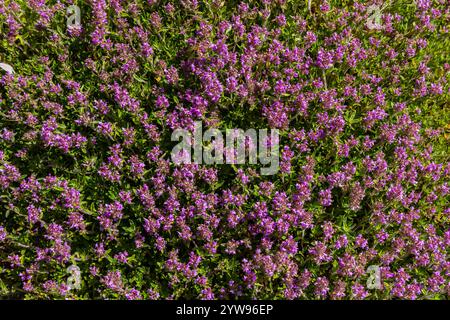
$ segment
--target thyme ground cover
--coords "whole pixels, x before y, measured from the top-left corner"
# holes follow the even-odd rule
[[[450,98],[450,4],[447,0],[383,1],[265,0],[261,1],[53,0],[0,0],[0,197],[0,298],[10,299],[448,299],[450,272]],[[198,120],[207,128],[279,129],[279,169],[274,175],[260,175],[260,164],[175,164],[170,158],[174,129],[193,130]],[[381,287],[367,287],[370,270],[380,271]]]

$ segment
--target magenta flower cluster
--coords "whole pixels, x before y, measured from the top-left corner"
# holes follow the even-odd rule
[[[15,73],[0,71],[0,298],[26,299],[444,299],[450,296],[450,155],[449,150],[450,108],[450,3],[446,0],[387,1],[283,0],[246,1],[199,0],[0,0],[0,62],[11,65]],[[193,130],[196,120],[208,128],[280,129],[280,169],[274,176],[259,175],[259,164],[173,164],[169,155],[173,147],[170,134],[177,128]],[[367,287],[368,266],[379,266],[382,288]],[[379,5],[381,28],[372,29],[367,26],[370,5]],[[80,24],[67,26],[67,6],[80,6]],[[67,268],[72,265],[79,267],[80,288],[69,286]]]

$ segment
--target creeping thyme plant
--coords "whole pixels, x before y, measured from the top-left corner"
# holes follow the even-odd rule
[[[351,1],[347,0],[206,0],[155,1],[147,0],[0,0],[0,101],[0,298],[7,299],[448,299],[450,292],[450,34],[450,3],[446,0]],[[278,129],[280,134],[279,170],[274,175],[260,175],[260,164],[176,164],[170,159],[172,131],[181,128],[191,130],[197,121],[210,128]],[[370,266],[379,267],[381,287],[367,287]],[[66,23],[74,12],[67,9],[75,4],[80,10],[78,23]]]

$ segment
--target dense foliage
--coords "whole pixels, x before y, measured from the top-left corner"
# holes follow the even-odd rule
[[[11,65],[15,73],[0,72],[0,297],[20,299],[244,299],[415,299],[422,298],[447,299],[450,293],[450,184],[449,139],[450,3],[446,0],[394,0],[385,2],[269,0],[258,1],[56,0],[0,0],[0,62]],[[229,128],[280,128],[280,172],[271,176],[259,175],[260,164],[230,165],[173,164],[171,134],[175,128],[192,128],[195,121],[202,121],[204,127]],[[382,289],[367,289],[368,266],[381,266]],[[73,3],[81,8],[81,27],[67,27],[67,7]],[[369,6],[377,3],[381,9],[381,29],[368,28]],[[73,264],[80,268],[81,288],[69,290],[67,268]]]

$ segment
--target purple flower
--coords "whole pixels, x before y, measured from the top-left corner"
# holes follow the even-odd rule
[[[315,282],[314,294],[317,296],[321,298],[326,298],[329,290],[329,282],[326,277],[318,277]]]
[[[7,237],[7,233],[4,227],[2,226],[0,226],[0,241],[4,241]]]
[[[333,201],[332,200],[331,189],[324,189],[319,192],[319,200],[321,205],[326,207],[331,205]]]

